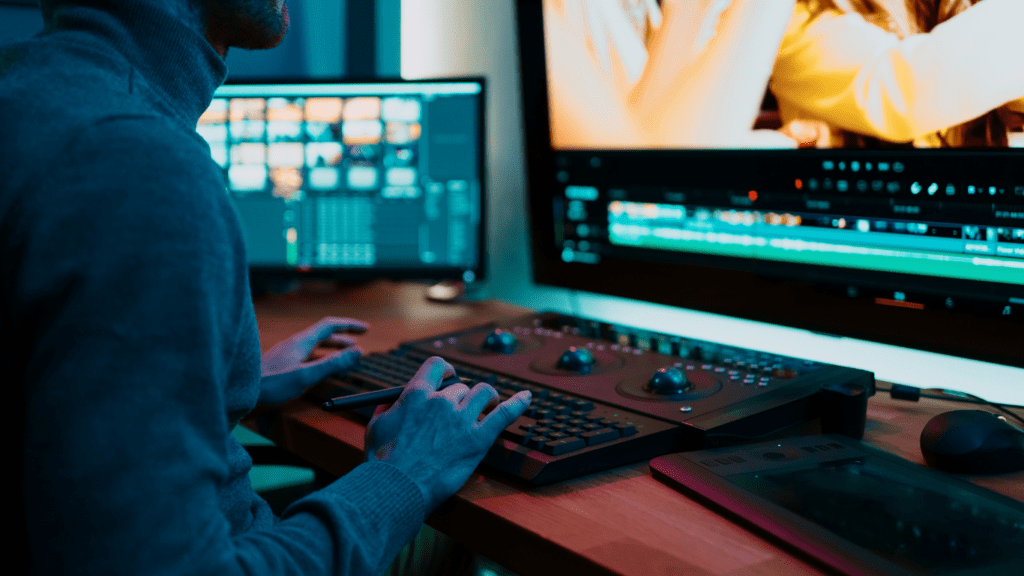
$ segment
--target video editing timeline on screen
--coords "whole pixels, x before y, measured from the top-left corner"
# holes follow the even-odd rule
[[[868,396],[874,393],[874,377],[869,372],[622,327],[551,313],[540,313],[408,343],[387,354],[369,354],[344,381],[335,381],[325,393],[329,397],[405,385],[426,358],[437,355],[450,361],[461,377],[492,383],[504,399],[523,389],[531,389],[534,398],[528,412],[504,431],[483,463],[534,484],[545,484],[681,450],[699,449],[715,443],[745,441],[814,419],[825,411],[834,416],[822,420],[827,430],[861,437]]]
[[[481,191],[481,126],[482,86],[475,82],[384,82],[365,84],[307,84],[229,85],[221,88],[197,128],[208,142],[214,158],[224,170],[228,191],[235,202],[246,231],[249,260],[252,267],[302,270],[347,268],[400,269],[450,268],[471,271],[478,269]]]
[[[555,239],[565,263],[598,264],[605,258],[650,259],[659,254],[695,255],[725,263],[730,259],[830,267],[837,270],[903,274],[949,281],[978,283],[965,290],[926,294],[911,287],[881,290],[875,294],[880,304],[914,306],[923,298],[930,304],[948,308],[973,306],[988,315],[1013,320],[1024,320],[1024,185],[1012,185],[998,178],[968,183],[934,168],[935,159],[915,160],[844,159],[815,161],[815,166],[783,186],[776,182],[761,187],[757,177],[750,177],[749,188],[652,184],[649,173],[637,178],[610,171],[610,177],[601,178],[602,156],[562,153],[559,191],[554,199]],[[977,289],[981,283],[1002,286],[997,290]]]

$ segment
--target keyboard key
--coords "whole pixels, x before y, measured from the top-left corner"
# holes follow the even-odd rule
[[[584,432],[581,436],[586,442],[588,446],[592,446],[605,443],[610,442],[619,438],[619,433],[612,429],[602,428],[600,429]]]
[[[499,437],[512,441],[519,444],[525,444],[531,438],[535,436],[535,434],[531,432],[520,430],[514,430],[504,429],[499,435]]]
[[[548,389],[534,386],[536,387],[530,388],[530,389],[535,402],[541,400],[545,400],[551,392]]]
[[[584,412],[588,412],[594,409],[594,405],[592,401],[583,399],[575,399],[572,403],[574,410]]]
[[[544,443],[540,449],[545,453],[555,456],[582,449],[586,447],[586,443],[578,438],[569,437],[565,438]]]
[[[524,416],[519,416],[508,428],[512,428],[528,430],[532,430],[532,428],[536,426],[537,423],[533,420],[529,418]]]
[[[548,439],[542,436],[533,436],[526,441],[526,447],[533,449],[539,449],[547,443]]]
[[[622,437],[626,437],[631,436],[637,434],[637,429],[633,423],[625,422],[627,423],[619,423],[614,426],[614,429],[617,430]]]

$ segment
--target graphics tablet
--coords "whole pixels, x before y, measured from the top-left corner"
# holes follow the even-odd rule
[[[944,473],[932,470],[839,435],[793,437],[772,442],[667,455],[650,461],[655,478],[689,495],[697,495],[710,506],[804,552],[834,571],[854,575],[968,575],[1021,573],[1024,563],[1024,504]]]

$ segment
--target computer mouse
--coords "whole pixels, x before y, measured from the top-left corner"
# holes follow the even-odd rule
[[[1024,470],[1024,431],[1012,425],[995,414],[979,410],[954,410],[937,415],[927,423],[921,434],[920,441],[923,457],[929,466],[948,472],[972,474],[994,474]]]

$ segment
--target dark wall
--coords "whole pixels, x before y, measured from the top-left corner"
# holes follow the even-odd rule
[[[43,29],[43,24],[39,8],[35,5],[34,1],[16,4],[4,2],[0,2],[0,43],[30,37]]]
[[[291,23],[289,32],[281,45],[271,50],[254,51],[231,49],[227,61],[230,78],[265,78],[288,77],[328,78],[345,76],[355,64],[360,76],[370,76],[366,71],[375,69],[378,75],[394,77],[399,75],[400,50],[399,46],[400,0],[292,0],[288,3]],[[35,0],[0,0],[0,43],[30,37],[43,29],[43,23]],[[351,21],[350,14],[360,17],[369,17],[369,21]],[[362,65],[365,59],[375,64],[369,69]]]

